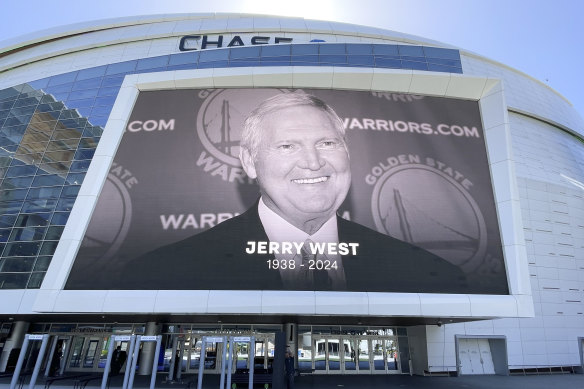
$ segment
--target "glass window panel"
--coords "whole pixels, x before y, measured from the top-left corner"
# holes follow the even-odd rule
[[[0,273],[0,289],[24,289],[27,283],[31,273]]]
[[[55,251],[58,244],[58,241],[45,241],[42,245],[39,255],[53,255]]]
[[[56,210],[59,211],[71,211],[75,201],[75,198],[65,198],[60,200],[59,199]]]
[[[70,150],[66,151],[45,152],[43,159],[43,162],[46,163],[61,161],[70,161],[72,160],[74,156],[75,150]]]
[[[257,60],[231,60],[229,64],[230,67],[244,67],[259,66],[261,61]]]
[[[5,178],[0,187],[0,189],[8,189],[25,188],[29,186],[32,181],[34,177],[30,176],[31,177],[23,177]]]
[[[66,83],[70,83],[74,81],[77,75],[77,72],[69,72],[71,73],[66,73],[54,76],[51,77],[48,86],[59,85],[65,84]]]
[[[217,61],[201,62],[199,63],[198,68],[202,69],[209,68],[217,68],[228,67],[229,64],[227,60],[223,60],[225,61]]]
[[[405,56],[404,56],[401,57],[402,62],[405,61],[422,62],[426,62],[426,58],[424,57]]]
[[[28,272],[32,271],[35,261],[36,257],[13,257],[9,258],[5,258],[1,270],[3,272]]]
[[[94,104],[95,99],[93,98],[88,98],[90,99],[72,100],[68,100],[68,107],[73,108],[78,110],[82,116],[86,116],[84,114],[85,109],[88,108],[92,107]]]
[[[190,64],[174,65],[168,65],[166,69],[170,71],[171,70],[179,70],[190,69],[194,69],[198,68],[198,64],[192,64],[188,63]]]
[[[102,82],[102,90],[107,87],[118,87],[118,90],[121,85],[122,85],[124,77],[126,77],[123,75],[116,76],[104,77],[104,78]]]
[[[77,160],[92,159],[95,152],[95,149],[78,149],[75,154],[75,155],[74,159]]]
[[[373,53],[376,55],[396,56],[400,55],[398,50],[397,45],[383,44],[373,44]]]
[[[26,154],[38,152],[41,152],[45,150],[48,144],[48,142],[37,142],[33,143],[29,143],[25,144],[21,143],[18,152],[20,154]],[[44,133],[41,137],[45,137]]]
[[[16,152],[18,148],[18,144],[13,143],[12,141],[6,138],[2,137],[1,139],[3,139],[6,143],[10,143],[9,144],[1,146],[1,151],[7,155],[10,155],[10,153],[14,153]]]
[[[69,95],[67,100],[76,100],[92,98],[97,96],[98,90],[97,88],[93,89],[87,89],[75,91],[72,91]]]
[[[108,119],[108,116],[99,117],[97,116],[92,116],[90,119],[92,124],[96,125],[97,126],[104,126],[104,128],[106,124]]]
[[[422,46],[399,45],[398,46],[398,50],[401,56],[411,56],[424,57],[424,51]]]
[[[47,226],[52,214],[50,213],[38,213],[36,214],[23,214],[19,215],[15,225],[17,227],[43,226]]]
[[[402,61],[402,68],[407,69],[424,70],[428,70],[428,64],[425,62],[406,61]]]
[[[13,214],[14,215],[6,214],[0,214],[0,227],[12,227],[16,221],[17,215]]]
[[[95,89],[101,87],[102,77],[96,77],[98,78],[93,78],[81,80],[76,81],[73,85],[72,90],[73,91],[83,90],[88,89]]]
[[[53,174],[64,175],[67,173],[72,162],[70,161],[62,161],[60,162],[44,163],[39,165],[39,170],[37,174],[41,175],[41,171],[44,174]]]
[[[290,65],[291,56],[283,56],[281,57],[266,57],[261,59],[260,65],[263,66],[285,66]]]
[[[45,240],[59,240],[62,234],[64,227],[65,226],[52,226],[48,228],[47,233],[45,237]]]
[[[458,50],[453,49],[449,49],[429,47],[423,47],[426,56],[429,57],[449,59],[456,60],[460,60],[460,55]]]
[[[34,106],[38,105],[40,99],[36,97],[20,97],[20,98],[16,100],[13,106],[13,110],[14,114],[17,114],[17,112],[20,114],[30,113],[34,112],[35,107]],[[27,107],[27,109],[21,110],[15,110],[15,109],[20,107]]]
[[[33,270],[36,271],[46,271],[48,268],[50,264],[52,257],[53,256],[39,256],[37,259]]]
[[[157,57],[146,58],[138,60],[137,67],[136,65],[136,70],[152,69],[155,68],[164,67],[168,64],[169,56],[159,56]]]
[[[443,65],[455,67],[460,67],[461,65],[460,61],[449,59],[431,58],[427,58],[427,62],[433,64]]]
[[[291,45],[291,54],[292,56],[303,55],[314,55],[318,54],[318,45],[312,44],[294,44],[296,45]]]
[[[25,241],[42,240],[46,230],[46,227],[28,227],[24,228],[14,228],[11,233],[9,241]]]
[[[132,61],[121,62],[119,63],[109,64],[106,71],[106,75],[115,75],[123,73],[127,73],[132,71],[136,69],[135,68],[137,63],[136,59]]]
[[[106,65],[103,66],[95,67],[82,70],[79,70],[78,73],[76,80],[78,81],[83,80],[97,78],[99,77],[101,80],[101,76],[105,75],[105,74],[107,67]]]
[[[329,55],[344,55],[346,52],[346,48],[345,44],[342,44],[332,43],[330,44],[319,44],[319,52],[322,56],[322,54]]]
[[[46,151],[48,152],[68,150],[72,150],[77,148],[79,143],[79,138],[74,138],[70,139],[54,140],[48,143]]]
[[[7,244],[3,255],[7,257],[10,256],[33,256],[37,255],[40,247],[41,242],[15,242]]]
[[[0,192],[0,201],[7,201],[22,200],[26,197],[28,190],[29,189],[18,189],[16,190],[4,190]]]
[[[101,87],[98,93],[98,97],[109,96],[116,96],[118,93],[120,89],[120,87],[118,86],[114,86],[110,87]]]
[[[22,206],[22,211],[20,212],[27,213],[31,213],[40,212],[51,211],[55,209],[57,203],[57,199],[41,199],[35,200],[25,201]]]
[[[70,173],[67,177],[66,182],[67,184],[80,185],[81,185],[84,179],[85,175],[85,173]]]
[[[318,62],[318,55],[297,55],[291,57],[291,64],[301,63],[312,64],[317,64]]]
[[[62,189],[59,185],[58,187],[51,187],[31,188],[28,192],[26,199],[41,199],[58,198]]]
[[[428,66],[428,70],[431,71],[444,72],[457,73],[457,68],[449,66],[436,64],[429,63]]]
[[[66,129],[64,130],[57,130],[53,133],[52,138],[54,140],[67,139],[80,138],[81,136],[81,129],[77,130],[71,129]]]
[[[7,169],[6,176],[7,177],[30,176],[35,174],[37,170],[37,166],[31,165],[24,165],[20,166],[14,166]]]
[[[179,54],[174,54],[170,55],[170,58],[168,64],[170,66],[175,65],[192,64],[196,64],[198,61],[199,56],[199,52],[198,51],[194,51],[192,52],[185,53]]]
[[[12,230],[10,229],[0,229],[0,242],[2,242],[4,243],[8,241],[10,234]]]
[[[33,272],[31,275],[27,285],[28,290],[29,289],[36,289],[40,288],[41,285],[45,275],[45,272]]]
[[[98,144],[99,139],[91,138],[82,138],[79,144],[79,148],[96,148]]]
[[[68,197],[77,196],[78,192],[79,192],[80,186],[78,185],[70,186],[64,186],[63,189],[61,196],[62,197]]]
[[[105,106],[97,106],[92,109],[90,115],[88,115],[92,118],[96,116],[103,116],[108,117],[111,112],[113,105],[107,105]]]
[[[229,49],[212,49],[210,50],[201,51],[199,57],[199,64],[204,62],[208,62],[223,61],[229,58]]]
[[[401,60],[390,59],[386,58],[382,58],[376,57],[375,59],[375,63],[377,67],[390,68],[401,68],[402,66],[401,64]]]
[[[69,213],[67,212],[62,212],[58,213],[56,212],[53,216],[51,220],[51,225],[65,225],[69,216]]]
[[[12,159],[13,158],[7,157],[0,157],[0,167],[5,167],[9,166]]]
[[[63,177],[53,174],[49,175],[36,176],[32,184],[33,187],[46,186],[50,186],[63,185],[65,181]]]
[[[249,47],[234,48],[230,49],[230,58],[231,60],[235,59],[252,58],[258,58],[260,55],[261,46],[251,46]]]
[[[261,47],[261,55],[262,57],[267,56],[265,57],[282,56],[289,56],[291,52],[291,45],[282,45],[276,44],[278,45],[266,45]]]
[[[346,50],[347,54],[354,55],[368,55],[373,53],[373,46],[370,44],[364,44],[348,43],[344,46],[346,46]]]
[[[101,127],[97,126],[90,126],[83,129],[83,137],[92,137],[101,136],[103,132],[103,130]]]
[[[118,94],[114,95],[97,97],[95,101],[95,105],[98,106],[108,106],[112,107],[115,102],[117,95]]]
[[[374,66],[374,57],[370,55],[351,55],[347,56],[347,63],[351,65],[364,66]]]
[[[15,87],[11,87],[13,88],[8,88],[0,90],[0,100],[3,100],[14,99],[20,94],[20,90]]]
[[[322,53],[319,57],[319,61],[322,63],[339,64],[346,64],[347,62],[347,56],[345,55],[322,55]]]
[[[91,160],[84,160],[80,161],[76,161],[72,162],[70,170],[70,172],[86,172],[91,162]]]
[[[73,85],[73,83],[68,83],[64,84],[55,86],[48,86],[45,90],[48,94],[52,95],[54,100],[57,101],[61,101],[65,100],[66,97],[70,91]],[[40,102],[45,102],[42,98]]]
[[[0,213],[4,213],[9,214],[18,213],[21,209],[22,205],[22,201],[6,201],[4,202],[0,202]]]

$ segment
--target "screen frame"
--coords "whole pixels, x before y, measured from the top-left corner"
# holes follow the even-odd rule
[[[127,312],[221,314],[318,315],[467,318],[530,317],[534,315],[518,191],[513,160],[508,115],[502,81],[498,79],[443,73],[393,69],[315,67],[256,67],[252,68],[224,68],[185,70],[129,75],[125,78],[66,226],[42,285],[36,297],[33,310],[39,312],[110,313]],[[124,132],[139,92],[174,89],[230,88],[317,88],[409,93],[478,101],[484,129],[486,145],[509,287],[510,295],[480,295],[413,293],[291,291],[177,290],[67,290],[63,289]]]

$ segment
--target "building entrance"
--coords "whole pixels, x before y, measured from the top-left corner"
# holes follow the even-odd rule
[[[353,335],[305,335],[299,336],[298,357],[298,366],[300,371],[311,371],[317,374],[400,374],[399,351],[397,336]]]
[[[164,359],[164,371],[170,371],[171,365],[175,369],[172,376],[179,379],[184,375],[198,374],[201,363],[201,356],[203,337],[207,338],[205,345],[205,359],[203,365],[205,374],[218,374],[222,371],[223,358],[229,350],[225,350],[225,342],[218,340],[224,336],[251,336],[255,337],[254,348],[254,366],[266,368],[270,367],[273,361],[275,345],[274,340],[276,334],[264,333],[253,333],[249,332],[225,333],[192,331],[187,333],[168,335]],[[238,343],[234,346],[232,371],[250,368],[250,345],[246,343]],[[174,364],[172,357],[174,353]]]

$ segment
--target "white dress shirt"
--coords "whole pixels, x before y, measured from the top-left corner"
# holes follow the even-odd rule
[[[292,225],[266,206],[262,198],[260,198],[258,208],[259,217],[270,242],[282,243],[287,242],[294,244],[291,254],[273,253],[275,259],[286,262],[285,266],[278,265],[278,269],[273,271],[279,271],[285,286],[296,286],[304,284],[314,285],[316,272],[325,272],[332,283],[332,289],[342,290],[346,289],[346,284],[341,255],[325,253],[312,256],[314,268],[318,260],[320,265],[328,265],[328,269],[310,269],[310,264],[303,260],[302,255],[296,248],[302,245],[309,251],[310,242],[317,244],[339,243],[336,215],[327,220],[320,229],[311,235]],[[290,269],[290,261],[294,261],[294,269]]]

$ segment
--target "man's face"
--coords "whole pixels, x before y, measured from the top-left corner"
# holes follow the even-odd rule
[[[327,114],[319,109],[307,106],[297,106],[276,111],[266,116],[260,124],[261,140],[254,160],[249,156],[242,161],[247,174],[251,177],[257,179],[261,189],[264,201],[269,208],[297,227],[311,220],[328,219],[334,214],[344,200],[349,189],[351,178],[349,158],[344,140],[335,128]]]

